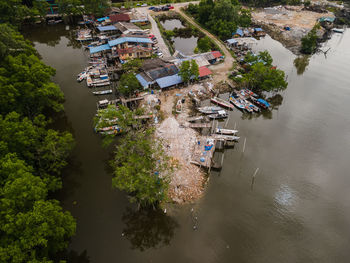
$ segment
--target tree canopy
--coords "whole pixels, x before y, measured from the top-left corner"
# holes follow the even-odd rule
[[[75,222],[70,213],[62,211],[58,201],[50,199],[49,194],[61,187],[60,172],[68,164],[66,160],[74,144],[72,135],[67,132],[59,132],[48,128],[49,119],[45,114],[62,111],[63,94],[57,85],[51,82],[51,77],[56,73],[54,69],[44,64],[38,57],[37,53],[30,43],[11,27],[5,24],[0,24],[0,262],[51,262],[58,252],[66,248],[70,238],[75,233]],[[15,5],[10,8],[9,13],[27,9],[19,3],[21,1],[6,1]],[[0,2],[0,12],[3,12],[8,3]],[[4,17],[9,22],[11,18]],[[13,11],[17,7],[17,11]]]
[[[251,16],[250,11],[241,7],[238,1],[222,0],[215,1],[211,0],[201,0],[199,5],[190,4],[186,10],[199,21],[198,22],[206,27],[220,38],[224,40],[231,37],[233,32],[235,32],[238,26],[243,26],[245,27],[251,25]]]
[[[121,76],[118,88],[118,90],[121,94],[125,96],[129,96],[135,93],[135,91],[139,90],[143,87],[141,85],[134,74],[135,73],[126,73]]]
[[[211,50],[211,41],[209,37],[208,36],[204,36],[203,38],[198,39],[197,44],[197,46],[200,52],[202,53],[207,52]]]
[[[301,52],[305,54],[312,54],[316,51],[318,43],[317,40],[318,39],[317,34],[318,25],[315,25],[311,31],[305,36],[301,39],[302,46],[301,47]]]
[[[141,132],[128,133],[119,141],[114,159],[111,164],[114,169],[112,183],[113,186],[130,194],[130,198],[131,202],[136,202],[142,206],[155,205],[167,198],[168,179],[167,172],[167,158],[163,152],[159,141],[153,140],[153,130],[147,129]]]

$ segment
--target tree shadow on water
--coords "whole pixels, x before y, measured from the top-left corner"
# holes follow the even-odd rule
[[[280,94],[275,94],[272,96],[267,98],[266,100],[269,104],[270,102],[270,107],[268,110],[262,109],[261,110],[259,113],[243,113],[241,119],[244,120],[248,120],[256,118],[262,117],[265,119],[272,119],[274,110],[278,110],[279,106],[282,105],[283,100],[283,96]]]
[[[125,224],[125,228],[123,229],[123,233],[128,240],[130,241],[132,249],[138,249],[141,251],[151,248],[159,248],[164,246],[168,246],[170,242],[174,235],[174,230],[178,227],[178,223],[171,217],[167,215],[160,209],[155,210],[151,208],[141,208],[140,210],[136,211],[128,207],[127,209],[123,216],[122,215],[122,220]]]

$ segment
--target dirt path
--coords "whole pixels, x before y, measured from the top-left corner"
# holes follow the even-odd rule
[[[190,17],[182,11],[181,12],[181,7],[184,7],[182,6],[175,6],[174,10],[182,15],[188,22],[196,27],[205,34],[213,40],[220,48],[223,52],[225,57],[225,62],[217,65],[211,66],[211,70],[212,70],[214,74],[213,75],[214,82],[217,83],[220,81],[228,81],[228,75],[227,73],[231,70],[233,65],[234,59],[224,44],[215,36],[206,30],[204,29],[199,25]]]

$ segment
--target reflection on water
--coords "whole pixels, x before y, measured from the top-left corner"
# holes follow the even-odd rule
[[[184,27],[179,19],[167,19],[169,20],[162,21],[160,22],[162,26],[163,26],[165,30],[174,30],[176,28],[184,28]]]
[[[193,52],[197,45],[197,43],[198,37],[192,36],[188,38],[176,37],[175,36],[172,40],[174,44],[175,50],[177,50],[181,52],[186,55],[192,55],[195,53]]]
[[[88,255],[86,250],[85,250],[81,253],[80,254],[74,250],[70,250],[70,251],[66,253],[67,254],[63,256],[63,258],[66,262],[73,263],[90,263],[90,259]]]
[[[287,186],[289,185],[284,185],[282,184],[279,189],[277,193],[276,191],[275,197],[275,201],[279,204],[283,206],[289,206],[293,205],[296,201],[296,197],[294,192]]]
[[[305,56],[300,56],[295,58],[294,62],[294,66],[296,67],[298,76],[299,75],[302,75],[305,71],[308,65],[309,65],[309,61],[310,57],[309,55],[303,55]]]
[[[174,231],[178,226],[177,222],[171,217],[167,215],[160,209],[155,210],[150,208],[144,208],[137,211],[132,210],[131,208],[127,208],[125,213],[123,214],[122,219],[125,225],[123,232],[126,238],[130,241],[132,249],[138,249],[142,251],[151,248],[157,248],[170,245],[169,244],[174,235]]]

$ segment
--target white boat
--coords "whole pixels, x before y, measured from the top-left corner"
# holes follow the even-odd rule
[[[238,131],[239,130],[224,129],[220,128],[216,128],[216,133],[218,134],[229,135],[233,135],[237,133]]]
[[[204,114],[212,114],[216,113],[221,110],[224,110],[221,107],[217,106],[205,106],[207,107],[203,107],[197,108],[198,111]]]
[[[85,78],[86,80],[87,75],[88,75],[86,71],[81,72],[79,75],[78,73],[77,80],[79,82],[80,82],[84,80]]]
[[[109,90],[97,91],[91,92],[95,95],[100,95],[111,94],[113,92],[110,88]]]
[[[344,33],[345,30],[341,28],[333,28],[332,31],[338,33]]]
[[[102,81],[104,82],[92,83],[91,86],[94,87],[98,87],[107,86],[111,84],[110,81]]]
[[[214,119],[218,119],[227,118],[228,116],[227,112],[225,110],[221,110],[221,111],[216,112],[218,113],[208,115],[209,118]]]
[[[240,137],[236,136],[223,135],[219,134],[214,134],[213,137],[215,140],[230,141],[237,141],[241,138]]]

